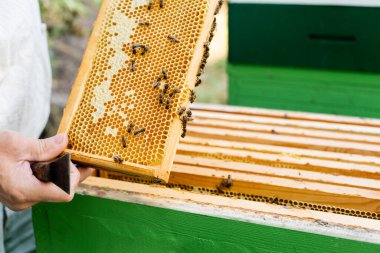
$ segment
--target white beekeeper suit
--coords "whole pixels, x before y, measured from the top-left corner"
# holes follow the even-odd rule
[[[20,132],[30,137],[38,138],[42,131],[47,121],[50,109],[51,73],[45,29],[44,25],[41,23],[38,0],[0,0],[0,129],[7,129]],[[15,213],[4,207],[4,211],[0,213],[0,252],[31,252],[35,249],[30,210]]]

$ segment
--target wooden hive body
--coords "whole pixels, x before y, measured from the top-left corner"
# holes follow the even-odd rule
[[[68,133],[70,142],[67,151],[71,153],[73,161],[120,172],[129,172],[156,177],[164,180],[168,179],[181,131],[181,121],[178,115],[179,107],[189,105],[190,91],[194,88],[205,51],[204,44],[210,40],[210,32],[215,25],[214,15],[219,3],[217,0],[165,0],[162,7],[159,1],[137,0],[104,0],[66,108],[59,131]],[[166,82],[171,85],[164,95],[164,104],[160,104],[159,94],[164,92]],[[162,79],[156,88],[152,88],[158,78]],[[131,133],[127,133],[132,122],[134,126]],[[122,159],[121,163],[115,162],[116,156]],[[142,129],[146,131],[137,136],[137,131]],[[174,42],[168,36],[175,37],[179,42]],[[133,50],[135,45],[144,45],[148,48],[137,47]],[[175,89],[181,90],[178,94],[172,93]],[[168,80],[164,80],[163,68]]]
[[[328,212],[380,220],[380,161],[378,157],[380,153],[380,121],[376,119],[369,119],[318,114],[215,105],[200,105],[194,104],[192,108],[195,119],[188,127],[188,137],[182,140],[179,145],[167,187],[199,192],[205,195],[220,195],[228,197],[269,203],[284,206]],[[101,176],[119,180],[149,184],[156,183],[149,179],[101,171]],[[230,176],[233,180],[230,188],[222,184]]]

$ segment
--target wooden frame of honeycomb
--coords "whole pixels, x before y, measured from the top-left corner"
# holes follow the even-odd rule
[[[69,145],[66,151],[71,153],[73,160],[79,163],[119,172],[148,175],[167,181],[181,133],[182,123],[177,111],[183,106],[188,106],[190,94],[199,77],[199,70],[205,62],[204,57],[208,42],[213,38],[212,31],[215,27],[215,15],[222,1],[214,0],[155,0],[104,0],[75,82],[58,132],[66,132],[69,136]],[[159,77],[161,79],[156,88],[152,88]],[[165,98],[162,102],[159,97],[160,93]],[[167,82],[171,86],[165,91]]]

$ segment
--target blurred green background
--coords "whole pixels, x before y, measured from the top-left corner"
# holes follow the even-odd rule
[[[53,73],[53,79],[50,118],[42,137],[52,136],[56,133],[69,95],[82,59],[83,54],[102,0],[40,0],[40,4],[42,19],[47,25],[49,34],[49,43],[50,55]],[[225,4],[222,11],[218,16],[218,27],[213,41],[211,45],[210,57],[206,68],[205,73],[202,77],[203,84],[196,89],[197,93],[197,102],[222,103],[226,103],[227,97],[227,82],[226,67],[228,42],[227,41],[227,4]]]

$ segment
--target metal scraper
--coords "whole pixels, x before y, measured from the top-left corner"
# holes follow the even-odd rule
[[[55,159],[50,161],[44,162],[31,162],[31,168],[35,177],[44,182],[52,182],[68,194],[70,194],[70,153],[66,153]]]

